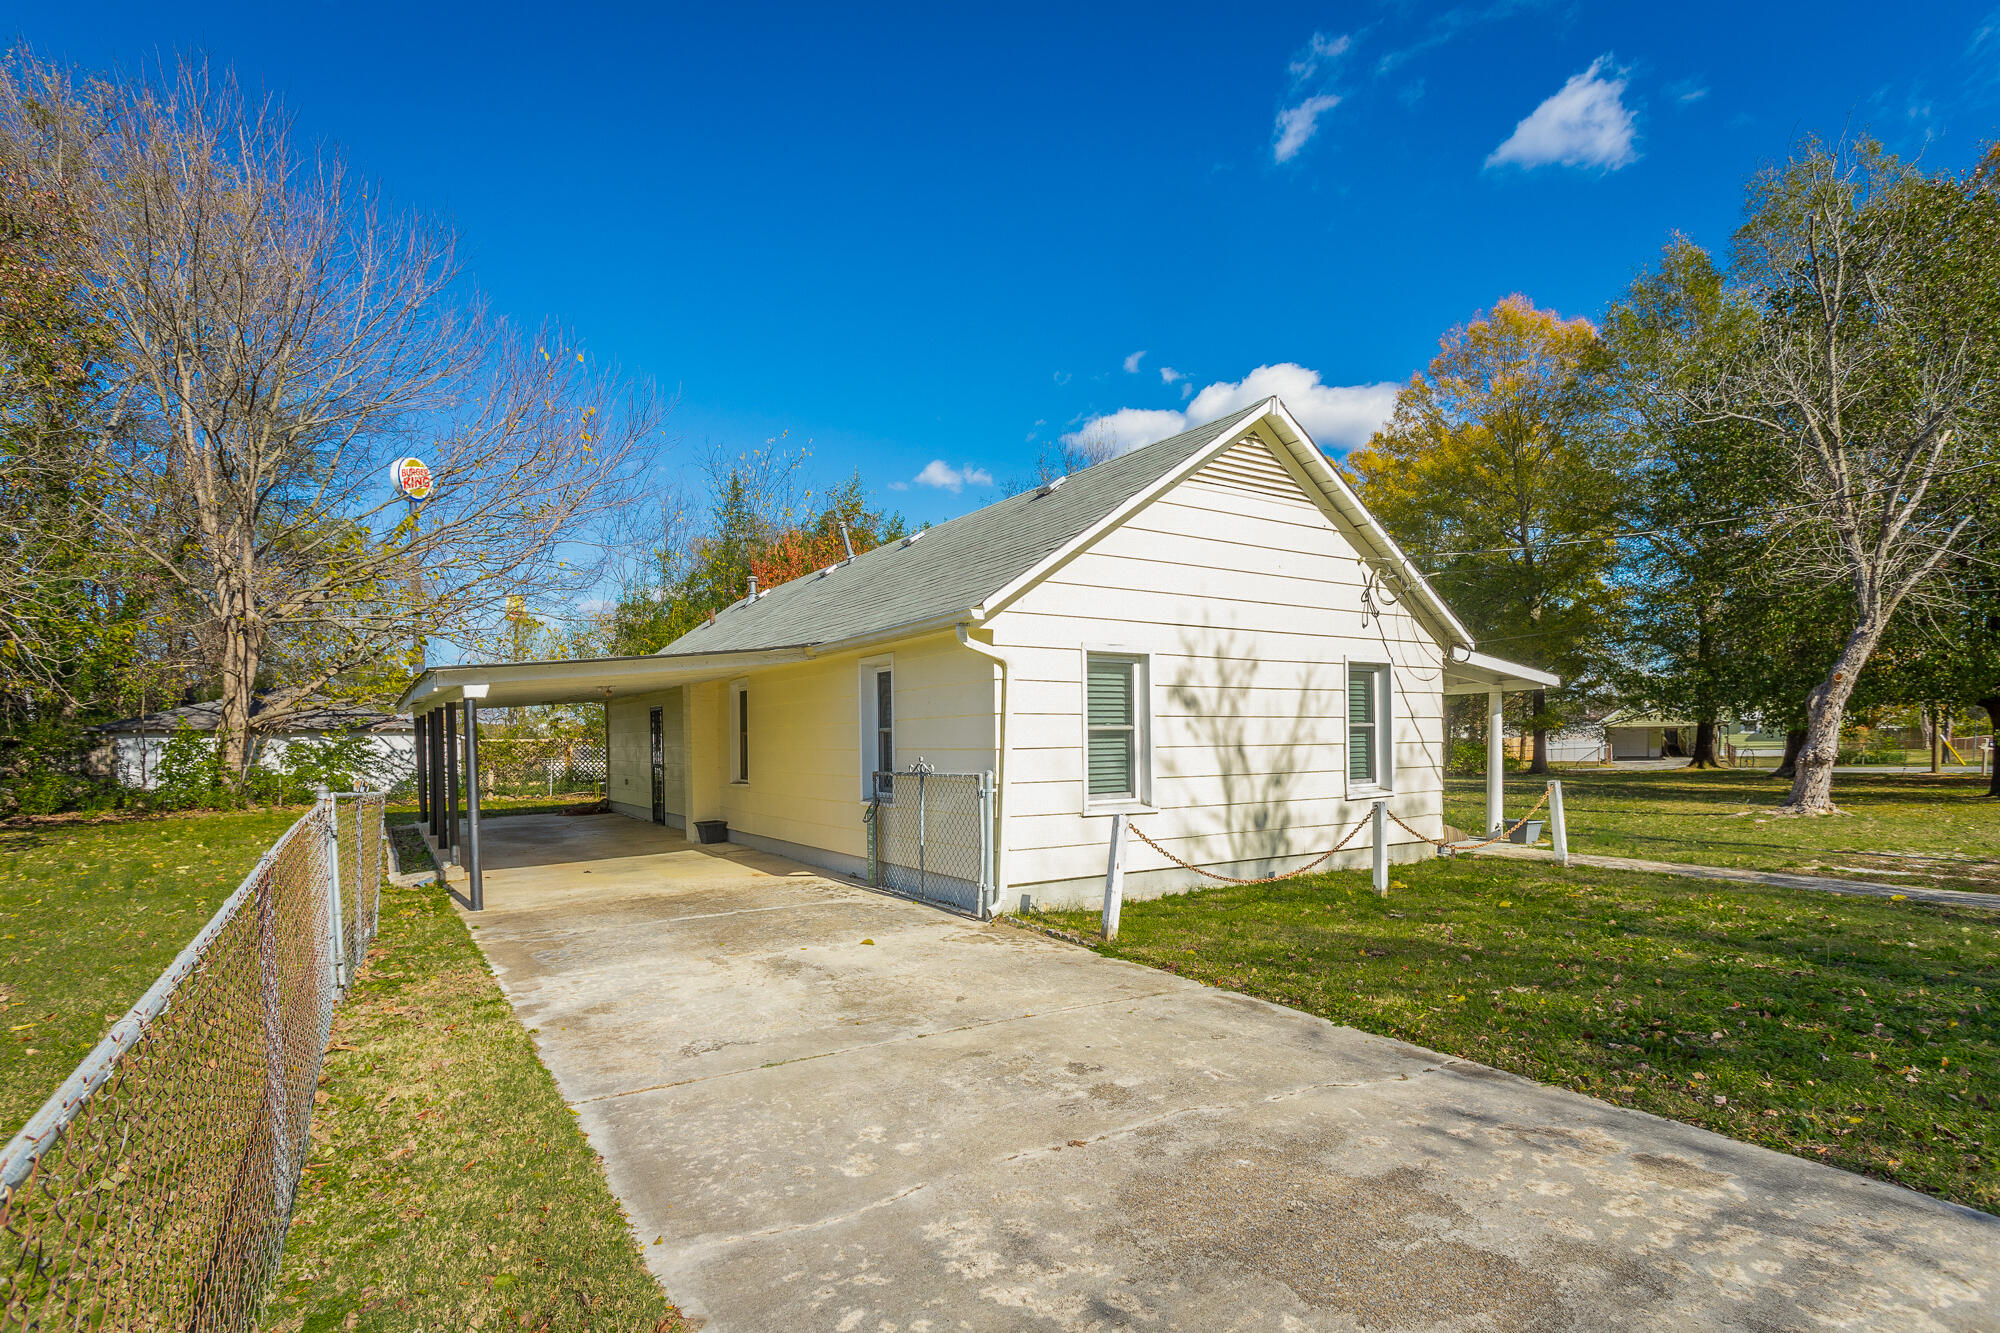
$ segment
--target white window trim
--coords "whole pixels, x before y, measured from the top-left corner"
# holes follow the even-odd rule
[[[1394,666],[1387,661],[1348,661],[1343,664],[1341,744],[1343,772],[1348,798],[1367,799],[1395,795],[1396,767],[1393,761],[1394,728],[1393,724]],[[1347,686],[1353,671],[1358,668],[1375,672],[1375,732],[1372,757],[1373,776],[1371,780],[1358,781],[1351,776],[1351,729],[1350,698]],[[1380,781],[1386,766],[1389,782]]]
[[[873,777],[881,758],[874,753],[878,724],[876,702],[876,676],[885,669],[891,673],[892,701],[897,691],[893,653],[860,659],[857,668],[857,759],[861,800],[874,800]],[[885,771],[894,771],[894,756],[892,752],[886,765],[879,765]],[[900,729],[900,718],[892,716],[892,732]]]
[[[730,766],[729,785],[750,786],[750,779],[746,777],[743,750],[746,733],[741,724],[743,706],[741,700],[749,686],[749,678],[739,678],[730,682],[728,697],[729,701],[728,713],[725,723],[729,738],[728,747]]]
[[[1157,813],[1154,797],[1153,760],[1153,723],[1151,654],[1145,650],[1118,644],[1094,643],[1081,646],[1079,653],[1078,718],[1081,812],[1086,815],[1139,814]],[[1136,743],[1135,796],[1093,798],[1089,792],[1088,757],[1089,753],[1088,658],[1094,654],[1129,658],[1135,662],[1135,719]]]

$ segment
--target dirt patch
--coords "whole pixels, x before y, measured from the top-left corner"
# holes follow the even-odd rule
[[[1141,1225],[1126,1237],[1143,1248],[1162,1252],[1178,1266],[1194,1268],[1221,1260],[1281,1283],[1312,1307],[1350,1315],[1364,1328],[1481,1327],[1499,1332],[1563,1326],[1558,1282],[1505,1256],[1449,1238],[1447,1232],[1466,1218],[1461,1207],[1433,1189],[1425,1172],[1405,1166],[1362,1178],[1326,1170],[1322,1160],[1345,1136],[1331,1132],[1317,1139],[1281,1145],[1222,1146],[1181,1159],[1124,1187],[1118,1198],[1126,1217]]]
[[[1679,1157],[1642,1152],[1634,1152],[1630,1159],[1641,1174],[1659,1182],[1678,1188],[1704,1190],[1721,1188],[1727,1181],[1727,1176],[1707,1170]]]

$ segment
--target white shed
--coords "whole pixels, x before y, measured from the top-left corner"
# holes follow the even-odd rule
[[[1101,894],[1111,817],[1121,813],[1158,848],[1134,846],[1124,883],[1134,897],[1180,890],[1204,881],[1181,863],[1240,878],[1294,869],[1330,849],[1381,801],[1415,833],[1391,826],[1394,859],[1427,857],[1443,832],[1444,696],[1552,686],[1554,676],[1477,653],[1470,636],[1276,398],[1230,417],[1161,441],[776,588],[757,590],[652,657],[434,668],[413,682],[400,703],[419,714],[429,792],[451,792],[461,709],[572,699],[607,700],[611,809],[678,829],[725,824],[727,840],[915,892],[977,912],[1093,901]],[[1369,856],[1366,831],[1327,864],[1354,865]]]

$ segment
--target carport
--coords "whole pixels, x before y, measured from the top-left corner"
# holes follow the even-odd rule
[[[560,703],[601,702],[718,680],[756,668],[806,660],[808,653],[804,647],[665,657],[654,655],[426,668],[403,692],[392,711],[412,713],[416,725],[417,785],[420,829],[443,863],[465,869],[467,893],[450,892],[470,911],[484,910],[484,880],[480,849],[479,710]]]

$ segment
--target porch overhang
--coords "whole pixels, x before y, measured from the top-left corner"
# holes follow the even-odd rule
[[[1443,667],[1443,693],[1448,696],[1487,694],[1494,691],[1515,692],[1554,688],[1560,685],[1560,678],[1554,674],[1479,652],[1467,652],[1461,655],[1449,657]]]

